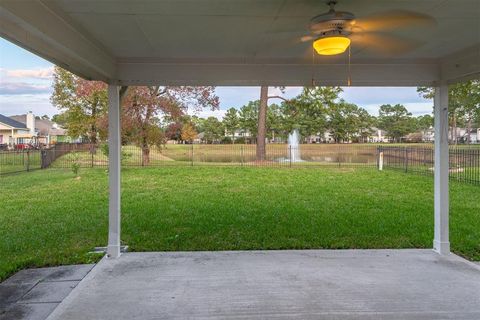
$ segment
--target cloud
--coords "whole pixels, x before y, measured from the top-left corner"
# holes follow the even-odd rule
[[[423,103],[430,101],[421,97],[416,91],[416,87],[342,87],[343,91],[340,96],[346,100],[346,101],[360,105],[385,104],[392,104]]]
[[[52,79],[53,75],[53,67],[47,67],[49,68],[33,69],[4,69],[0,70],[8,77],[13,78],[20,78],[35,79],[48,80]]]
[[[13,95],[36,94],[42,94],[51,92],[51,85],[36,84],[21,82],[0,82],[0,95]]]
[[[59,113],[59,110],[52,106],[49,100],[50,94],[39,94],[31,95],[28,94],[24,95],[0,95],[0,114],[7,115],[5,116],[20,114],[25,114],[26,112],[31,111],[36,115],[40,116],[46,114],[50,116]]]

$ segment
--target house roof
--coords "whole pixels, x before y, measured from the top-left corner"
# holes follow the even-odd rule
[[[23,129],[27,129],[26,125],[23,123],[11,118],[0,114],[0,123],[2,123],[8,126],[15,128]]]
[[[66,135],[66,130],[62,128],[58,128],[54,127],[55,123],[47,119],[40,119],[36,118],[35,121],[35,128],[38,132],[40,136],[53,135]],[[26,124],[26,115],[24,114],[22,115],[16,115],[9,117],[12,119],[23,124]]]

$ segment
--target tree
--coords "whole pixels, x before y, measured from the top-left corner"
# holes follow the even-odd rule
[[[449,101],[451,100],[454,107],[458,112],[459,116],[462,120],[463,124],[466,125],[466,133],[465,142],[471,143],[471,133],[473,124],[480,119],[480,80],[473,80],[469,81],[463,82],[450,86],[450,92]]]
[[[240,108],[239,115],[239,128],[242,129],[243,133],[249,133],[252,138],[256,139],[258,120],[258,116],[259,100],[254,101],[250,101],[245,105]]]
[[[289,101],[283,103],[284,113],[285,117],[284,122],[285,129],[289,132],[297,128],[302,136],[306,136],[318,134],[323,134],[327,128],[327,112],[335,103],[338,98],[339,94],[342,90],[338,87],[316,87],[314,88],[304,88],[301,94]]]
[[[57,114],[53,115],[51,120],[55,123],[56,123],[63,127],[66,126],[67,121],[67,117],[66,113],[59,113],[61,114]]]
[[[285,138],[288,133],[286,132],[285,127],[285,120],[282,106],[274,103],[268,106],[267,115],[267,138],[275,140],[276,137],[280,137]]]
[[[224,128],[222,122],[221,122],[215,117],[211,116],[206,119],[204,123],[204,138],[207,142],[208,143],[213,143],[221,139],[224,135]]]
[[[183,127],[182,123],[179,121],[175,121],[177,122],[172,122],[168,124],[165,131],[165,135],[166,139],[170,140],[174,140],[178,142],[180,140],[181,140],[182,127]]]
[[[184,124],[181,130],[181,139],[184,141],[190,142],[190,143],[196,138],[197,134],[197,133],[193,124],[194,123],[189,122],[185,124]]]
[[[165,115],[174,120],[179,119],[180,125],[176,125],[176,133],[181,139],[182,117],[190,106],[196,111],[206,108],[217,109],[219,105],[218,97],[215,94],[215,88],[210,86],[198,87],[167,87],[151,86],[149,87],[131,87],[122,102],[122,111],[123,109],[122,123],[125,129],[124,133],[126,140],[134,143],[140,147],[142,151],[143,164],[147,166],[149,162],[150,146],[152,145],[160,147],[164,140],[164,135],[160,127],[159,117]]]
[[[450,132],[450,140],[456,142],[459,140],[457,136],[457,126],[466,124],[467,128],[467,134],[466,141],[470,142],[471,129],[473,125],[480,125],[480,80],[470,80],[468,81],[462,82],[449,86],[449,108],[448,112],[449,116],[449,124],[452,129]],[[426,99],[433,99],[435,94],[435,88],[429,87],[418,87],[417,92]]]
[[[386,135],[391,138],[395,142],[400,142],[402,137],[410,133],[415,131],[415,120],[412,115],[403,105],[399,104],[393,105],[388,104],[380,106],[379,112],[378,123],[379,128],[386,131]]]
[[[54,71],[53,92],[51,98],[52,104],[60,110],[66,128],[69,135],[75,137],[81,136],[86,138],[95,145],[98,141],[99,136],[106,136],[106,131],[99,127],[99,123],[106,113],[108,99],[106,90],[107,86],[105,83],[97,81],[88,81],[76,76],[69,72],[59,67],[55,67]]]
[[[281,99],[285,101],[289,101],[281,96],[276,95],[272,96],[268,96],[268,86],[261,86],[260,98],[259,102],[257,128],[257,132],[256,161],[264,161],[266,157],[266,149],[267,125],[268,100],[274,98]],[[279,88],[282,93],[284,92],[284,87]]]
[[[422,135],[422,139],[423,141],[423,137],[427,134],[427,131],[431,129],[434,123],[434,118],[430,115],[427,114],[427,115],[418,116],[416,119],[416,125],[417,129],[421,131]]]
[[[194,126],[197,132],[203,132],[204,130],[204,125],[205,119],[199,117],[195,115],[194,115],[192,116],[191,116],[190,120]]]
[[[366,131],[368,124],[368,118],[366,115],[366,110],[360,108],[354,104],[348,103],[342,99],[337,103],[332,104],[327,110],[328,118],[327,126],[329,131],[336,143],[352,140],[362,132]]]
[[[359,141],[364,142],[368,142],[368,137],[372,135],[374,131],[373,132],[372,127],[376,122],[376,118],[368,113],[368,111],[363,108],[358,108],[357,113],[358,118],[357,129],[357,134],[359,138]]]
[[[260,99],[258,115],[257,135],[256,154],[256,160],[261,161],[265,160],[266,156],[266,144],[265,146],[266,140],[266,118],[268,103],[268,86],[261,86]]]
[[[231,135],[232,139],[232,143],[234,143],[235,139],[235,131],[238,129],[239,125],[239,120],[238,113],[237,109],[233,108],[229,108],[231,109],[228,109],[224,117],[223,118],[223,124],[227,133]]]

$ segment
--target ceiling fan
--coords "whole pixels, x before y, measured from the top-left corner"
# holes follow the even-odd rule
[[[419,46],[422,42],[393,35],[387,33],[390,31],[412,28],[423,28],[437,24],[435,19],[428,15],[407,10],[392,10],[374,14],[366,17],[358,18],[352,13],[344,11],[338,11],[334,9],[338,1],[330,0],[326,3],[330,7],[329,11],[318,15],[312,18],[308,26],[309,34],[298,39],[302,42],[312,42],[313,47],[318,54],[323,55],[333,55],[340,54],[346,51],[352,43],[368,50],[383,54],[398,54],[405,53],[414,49]]]

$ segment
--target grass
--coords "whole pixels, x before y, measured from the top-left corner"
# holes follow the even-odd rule
[[[433,235],[433,181],[431,177],[418,176],[392,171],[378,171],[366,168],[292,168],[208,167],[165,167],[161,168],[124,168],[122,179],[122,241],[136,251],[189,250],[215,250],[313,248],[431,248]],[[65,170],[44,170],[1,177],[0,210],[0,280],[21,268],[96,261],[100,257],[88,253],[94,246],[104,246],[107,240],[108,176],[104,169],[81,169],[81,179],[74,179],[72,172]],[[451,239],[453,251],[473,260],[480,260],[480,203],[478,199],[479,187],[451,182]]]
[[[41,166],[41,155],[39,150],[19,150],[17,151],[0,151],[0,174],[6,174],[16,172],[24,171],[28,168],[32,170],[35,169],[39,169]]]

